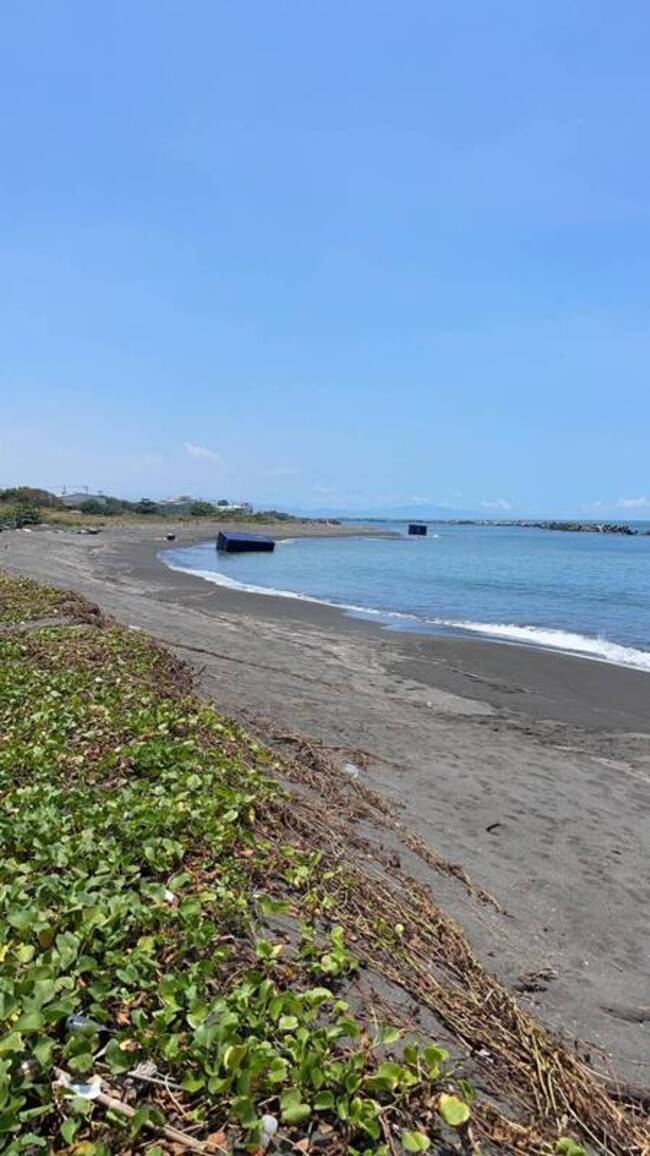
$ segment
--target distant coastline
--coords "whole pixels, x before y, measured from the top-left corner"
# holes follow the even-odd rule
[[[436,518],[419,518],[425,525],[481,526],[490,527],[536,529],[551,531],[582,533],[615,534],[630,536],[650,536],[650,528],[641,531],[628,523],[561,520],[506,519],[502,520],[474,518]],[[381,522],[389,521],[408,522],[413,519],[400,517],[399,519],[371,517],[342,519],[346,521]]]
[[[599,522],[589,522],[554,520],[541,521],[533,520],[508,520],[498,521],[492,520],[486,521],[477,519],[467,520],[463,519],[453,522],[458,525],[488,525],[504,527],[531,528],[552,531],[584,533],[619,534],[630,536],[643,535],[650,536],[650,528],[641,532],[627,523]]]

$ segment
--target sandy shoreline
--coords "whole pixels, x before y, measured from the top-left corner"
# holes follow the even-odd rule
[[[166,546],[161,526],[111,528],[96,537],[46,531],[0,535],[0,567],[83,592],[123,622],[147,630],[202,668],[201,686],[229,713],[244,720],[266,718],[288,731],[309,733],[332,747],[360,748],[370,756],[362,777],[400,807],[403,822],[448,861],[459,864],[508,911],[507,917],[476,903],[454,879],[426,877],[437,902],[460,920],[483,963],[514,987],[530,972],[549,973],[519,998],[545,1022],[600,1047],[627,1077],[644,1084],[650,1056],[650,1015],[647,983],[648,917],[645,846],[650,795],[650,675],[601,663],[486,641],[389,632],[323,605],[230,590],[163,566],[155,555]],[[175,547],[211,537],[209,527],[177,526]],[[293,538],[314,528],[282,525],[276,532]],[[317,533],[359,533],[359,527],[320,527]],[[401,848],[402,861],[415,875],[420,869]]]

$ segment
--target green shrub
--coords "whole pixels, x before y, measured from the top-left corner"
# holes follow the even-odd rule
[[[25,502],[18,502],[12,505],[5,505],[4,503],[0,505],[0,524],[12,528],[19,528],[38,524],[42,521],[39,509],[35,505]]]
[[[143,515],[156,515],[160,513],[159,507],[152,500],[143,497],[140,501],[132,505],[132,509],[135,513]]]
[[[202,517],[214,515],[216,511],[213,505],[207,501],[199,500],[192,503],[189,510],[190,515],[196,517]]]
[[[53,508],[59,508],[62,504],[59,498],[47,490],[31,487],[14,487],[0,490],[0,509],[5,503],[12,506],[17,505],[21,506],[26,504],[40,507]]]
[[[100,498],[89,498],[81,503],[79,507],[80,511],[85,514],[100,514],[100,515],[108,513],[106,506],[106,502]]]

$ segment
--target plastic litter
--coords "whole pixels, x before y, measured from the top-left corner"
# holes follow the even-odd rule
[[[260,1145],[263,1148],[268,1147],[277,1131],[279,1126],[277,1118],[271,1115],[263,1115],[261,1122]]]
[[[354,779],[358,778],[360,772],[360,768],[355,764],[350,762],[343,765],[343,772],[350,777]]]
[[[57,1085],[65,1087],[72,1095],[89,1100],[95,1099],[101,1094],[102,1088],[102,1083],[99,1076],[92,1076],[89,1080],[82,1082],[74,1082],[66,1072],[60,1072],[55,1082]]]
[[[81,1014],[73,1014],[66,1018],[65,1024],[66,1032],[69,1033],[84,1031],[88,1033],[96,1032],[97,1033],[103,1033],[107,1031],[105,1027],[92,1019]]]

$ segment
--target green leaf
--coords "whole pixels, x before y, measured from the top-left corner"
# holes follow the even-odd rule
[[[196,1030],[194,1038],[197,1045],[202,1048],[209,1049],[216,1038],[219,1030],[217,1024],[209,1024],[202,1023]]]
[[[403,1147],[406,1152],[413,1153],[418,1153],[427,1151],[430,1146],[430,1140],[423,1132],[404,1131],[401,1137]]]
[[[34,1046],[32,1050],[35,1058],[42,1067],[48,1067],[51,1061],[52,1054],[56,1042],[52,1039],[45,1038],[38,1041]]]
[[[67,1144],[71,1144],[80,1126],[81,1121],[73,1118],[67,1118],[61,1126],[60,1130],[62,1138],[66,1141]]]
[[[287,1061],[280,1057],[276,1057],[271,1064],[268,1070],[267,1075],[268,1080],[275,1083],[283,1082],[287,1076],[288,1068]]]
[[[476,1091],[470,1082],[464,1079],[458,1079],[457,1084],[461,1097],[470,1107],[476,1101]]]
[[[248,1045],[244,1043],[245,1044],[231,1045],[226,1048],[223,1055],[223,1064],[226,1070],[231,1073],[237,1071],[240,1067],[242,1061],[248,1050]]]
[[[13,1032],[0,1038],[0,1056],[12,1053],[20,1053],[23,1049],[23,1040],[19,1033]]]
[[[37,980],[34,986],[34,998],[40,1008],[53,999],[56,993],[56,985],[53,979],[49,978],[45,978]]]
[[[27,909],[11,910],[6,918],[8,923],[17,930],[24,931],[30,928],[34,921],[34,912]]]
[[[244,1128],[251,1129],[257,1125],[258,1119],[253,1101],[247,1096],[241,1096],[234,1101],[232,1107],[234,1113]]]
[[[296,1016],[292,1015],[285,1015],[280,1017],[279,1024],[279,1029],[286,1032],[295,1030],[298,1026],[299,1022]]]
[[[286,1123],[295,1124],[301,1123],[310,1117],[311,1111],[309,1104],[303,1102],[300,1090],[295,1088],[286,1090],[281,1097],[282,1118]]]
[[[333,996],[331,990],[325,987],[318,987],[307,990],[303,995],[303,998],[311,1005],[319,1005],[325,1002],[332,1000]]]
[[[333,1093],[330,1091],[325,1090],[318,1093],[314,1099],[314,1109],[320,1111],[333,1109],[335,1105],[335,1099]]]
[[[569,1138],[564,1137],[557,1141],[555,1145],[555,1152],[562,1156],[586,1156],[586,1152],[584,1148]]]
[[[18,1019],[14,1025],[15,1030],[19,1032],[23,1032],[27,1034],[40,1031],[44,1024],[44,1016],[38,1011],[33,1010],[24,1014]]]
[[[470,1118],[471,1113],[469,1106],[456,1096],[444,1093],[440,1097],[438,1108],[441,1116],[449,1126],[457,1128],[465,1124]]]
[[[340,1036],[344,1036],[355,1039],[361,1034],[359,1025],[356,1021],[348,1017],[343,1017],[337,1022],[336,1029]]]
[[[187,1022],[192,1028],[197,1029],[207,1018],[210,1009],[208,1005],[200,1003],[196,1003],[191,1008],[187,1016]]]
[[[194,1093],[200,1090],[205,1084],[205,1079],[202,1077],[188,1072],[184,1077],[182,1083],[183,1088],[190,1093]]]
[[[90,1072],[94,1065],[94,1055],[89,1051],[84,1051],[70,1057],[67,1062],[68,1069],[75,1074],[84,1075]]]
[[[379,1065],[374,1076],[373,1083],[378,1082],[388,1090],[392,1091],[397,1087],[403,1070],[399,1064],[393,1061],[385,1061]]]
[[[152,1122],[152,1117],[155,1111],[150,1107],[144,1106],[136,1110],[130,1125],[130,1132],[133,1137],[137,1137],[145,1126]]]
[[[284,1122],[291,1124],[298,1124],[307,1120],[311,1115],[311,1107],[306,1103],[297,1103],[289,1106],[282,1111],[282,1118]]]
[[[397,1027],[390,1025],[386,1025],[381,1030],[379,1034],[379,1043],[383,1045],[390,1045],[398,1041],[401,1037],[401,1032]]]
[[[290,910],[290,905],[288,901],[274,899],[271,897],[260,897],[259,903],[260,909],[263,915],[267,916],[273,914],[288,914]]]
[[[134,1063],[132,1055],[128,1052],[122,1051],[116,1039],[111,1039],[107,1046],[105,1054],[105,1059],[111,1071],[116,1074],[127,1072],[133,1067]]]
[[[424,1057],[429,1073],[432,1078],[436,1078],[440,1073],[442,1069],[449,1059],[449,1054],[446,1050],[433,1045],[428,1045],[424,1050]]]

